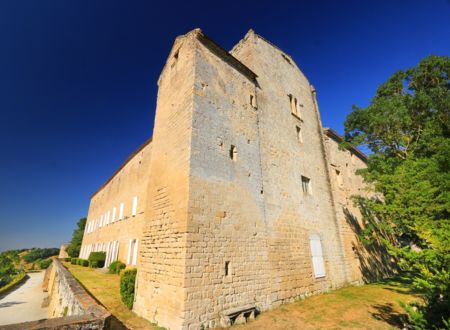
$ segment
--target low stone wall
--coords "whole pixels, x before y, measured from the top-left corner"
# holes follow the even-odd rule
[[[110,313],[93,299],[62,264],[59,260],[55,259],[49,268],[47,269],[43,283],[43,290],[49,293],[48,301],[44,302],[48,305],[49,318],[36,321],[27,322],[3,326],[0,326],[0,330],[39,329],[111,329],[112,317]],[[115,324],[114,328],[118,327]]]

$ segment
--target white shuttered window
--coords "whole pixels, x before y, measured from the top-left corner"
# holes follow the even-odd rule
[[[124,203],[121,203],[119,209],[119,219],[117,220],[122,220],[123,218]]]
[[[136,216],[137,212],[137,208],[138,198],[136,195],[133,199],[132,215],[132,216]]]
[[[325,267],[322,249],[321,241],[320,236],[316,234],[312,234],[311,236],[310,234],[310,244],[312,259],[313,267],[315,278],[318,278],[323,277],[326,275],[325,271]]]

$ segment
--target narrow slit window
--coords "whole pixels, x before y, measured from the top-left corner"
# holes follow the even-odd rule
[[[252,93],[250,96],[250,102],[251,106],[255,109],[257,109],[256,99],[254,95]]]
[[[311,194],[311,186],[310,179],[304,176],[301,176],[302,185],[302,189],[304,194]]]
[[[303,140],[301,128],[298,126],[296,126],[296,134],[298,142],[303,143]]]
[[[343,185],[343,180],[341,171],[340,171],[337,169],[335,169],[336,179],[339,186],[342,187]]]
[[[230,274],[230,261],[225,261],[225,276],[229,276]]]
[[[230,153],[230,158],[234,161],[238,160],[237,159],[237,150],[236,146],[232,145],[231,144]]]

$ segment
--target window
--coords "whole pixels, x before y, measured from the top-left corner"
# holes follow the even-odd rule
[[[343,185],[343,182],[342,173],[337,169],[335,169],[336,179],[337,182],[340,187],[344,186]]]
[[[320,236],[316,234],[312,234],[311,236],[310,234],[310,244],[312,260],[314,274],[316,278],[320,278],[325,276],[326,275],[324,261]]]
[[[257,109],[256,98],[252,93],[250,96],[250,102],[251,106],[255,109]]]
[[[291,94],[288,95],[290,100],[291,113],[296,116],[296,117],[301,118],[299,107],[299,104],[297,98],[296,98]]]
[[[112,224],[115,220],[116,216],[116,207],[114,207],[112,213],[112,218],[111,222]]]
[[[133,217],[136,216],[137,212],[137,208],[138,198],[136,195],[133,199],[132,210],[132,215]]]
[[[303,143],[302,132],[300,127],[298,126],[296,126],[296,134],[298,142]]]
[[[237,159],[237,148],[233,145],[231,145],[230,152],[230,158],[234,161],[238,160]]]
[[[230,261],[225,261],[225,276],[229,276],[230,274]]]
[[[301,176],[302,185],[302,189],[305,194],[311,194],[311,186],[310,179],[304,176]]]
[[[138,239],[133,239],[129,241],[128,255],[127,260],[127,264],[130,265],[136,265],[137,261],[138,243]]]
[[[110,224],[109,223],[110,217],[110,210],[108,210],[106,216],[105,226],[106,225]]]
[[[118,220],[122,220],[123,219],[124,203],[121,203],[119,209],[119,216]]]
[[[102,227],[103,221],[103,216],[104,218],[103,214],[100,218],[99,225],[98,226],[99,228]]]

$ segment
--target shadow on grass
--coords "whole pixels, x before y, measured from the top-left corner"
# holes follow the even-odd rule
[[[376,309],[376,312],[371,313],[373,318],[383,321],[394,327],[401,328],[407,323],[407,316],[408,315],[396,312],[393,308],[393,306],[390,302],[386,304],[381,304],[371,306]]]

